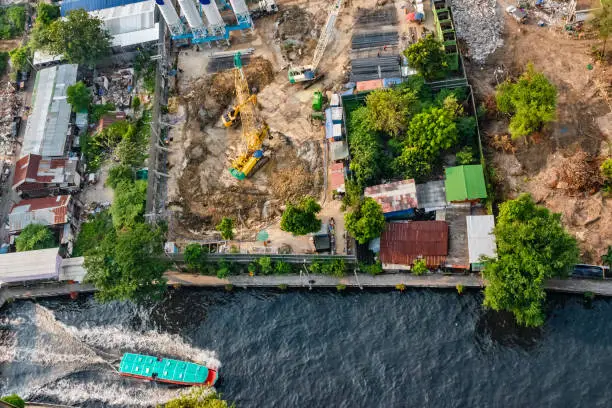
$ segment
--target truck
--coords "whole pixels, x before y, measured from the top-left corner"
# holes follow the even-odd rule
[[[263,17],[274,14],[278,11],[278,7],[275,0],[259,0],[258,3],[258,7],[252,10],[250,14],[252,19],[255,19]]]
[[[527,12],[522,9],[518,8],[514,6],[509,6],[506,8],[506,12],[511,16],[518,22],[524,25],[527,21]]]

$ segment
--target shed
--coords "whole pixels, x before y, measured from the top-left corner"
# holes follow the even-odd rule
[[[356,82],[356,92],[365,92],[377,89],[379,89],[383,87],[382,79],[376,79],[374,80],[362,81]]]
[[[466,216],[468,243],[469,261],[473,271],[481,271],[483,266],[480,260],[481,256],[491,257],[495,257],[496,253],[496,248],[495,237],[493,233],[494,225],[494,219],[493,215],[482,215],[478,216]]]
[[[66,64],[43,69],[37,72],[35,86],[32,97],[33,103],[32,113],[28,119],[21,151],[21,155],[36,154],[46,157],[59,157],[64,156],[67,137],[69,133],[69,122],[71,114],[71,107],[66,98],[66,92],[68,87],[76,82],[77,64]]]
[[[334,162],[343,160],[349,157],[349,153],[348,146],[346,141],[335,141],[330,143],[331,153],[331,157]]]
[[[62,259],[58,254],[58,248],[51,248],[49,249],[37,250],[4,254],[0,255],[0,284],[15,282],[25,282],[52,279],[58,279]]]
[[[408,270],[417,259],[424,259],[428,267],[435,268],[445,263],[448,247],[448,224],[444,221],[411,221],[407,222],[388,222],[380,238],[380,259],[385,269]]]
[[[345,182],[344,175],[344,164],[340,162],[334,163],[330,166],[330,186],[332,190],[335,190],[340,192],[344,192],[344,186]]]
[[[364,196],[372,198],[381,205],[385,218],[391,218],[412,215],[415,209],[419,207],[417,199],[416,185],[414,179],[409,179],[396,182],[367,187],[364,192]]]
[[[331,110],[331,118],[333,123],[336,124],[341,124],[343,121],[343,108],[341,107],[332,107]]]
[[[333,94],[332,95],[330,101],[330,106],[333,107],[337,107],[341,106],[341,99],[339,94],[335,93]]]
[[[342,124],[339,124],[333,123],[332,128],[332,137],[335,141],[339,141],[343,139]]]
[[[447,206],[445,188],[443,179],[416,185],[416,192],[418,207],[424,209],[426,212],[443,209]]]
[[[445,172],[446,176],[445,184],[446,194],[446,198],[448,202],[461,202],[472,201],[482,199],[487,197],[486,187],[482,165],[466,165],[446,168]]]
[[[323,252],[331,250],[331,238],[329,232],[329,223],[322,223],[320,231],[312,234],[313,242],[316,252]]]
[[[14,204],[9,214],[9,230],[12,232],[17,232],[22,230],[29,225],[35,223],[50,226],[59,226],[65,224],[70,221],[71,216],[70,207],[71,195],[61,195],[59,196],[46,197],[22,200],[18,204]]]

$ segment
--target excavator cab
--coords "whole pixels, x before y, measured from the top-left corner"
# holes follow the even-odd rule
[[[232,107],[222,115],[222,120],[225,127],[229,127],[233,126],[237,123],[237,119],[239,119],[238,111],[236,107]]]

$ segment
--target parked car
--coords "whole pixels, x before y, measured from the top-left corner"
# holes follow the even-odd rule
[[[506,12],[512,16],[516,21],[522,24],[526,23],[527,21],[527,12],[526,12],[522,9],[518,8],[514,6],[509,6],[506,8]]]

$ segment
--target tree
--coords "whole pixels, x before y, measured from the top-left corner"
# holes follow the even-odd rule
[[[400,136],[406,128],[409,120],[415,108],[418,104],[418,99],[415,92],[406,88],[399,88],[397,89],[387,89],[375,90],[366,97],[366,103],[369,120],[375,130],[383,132],[394,137]]]
[[[444,77],[448,68],[447,58],[442,45],[434,36],[430,34],[411,45],[404,51],[404,55],[407,57],[409,66],[417,70],[427,80],[439,79]]]
[[[92,100],[92,96],[90,91],[82,81],[79,81],[74,84],[69,86],[66,91],[67,97],[68,102],[72,107],[73,112],[84,112],[88,111],[90,105]]]
[[[132,101],[132,107],[136,112],[140,107],[141,105],[141,101],[139,97],[137,96],[135,96]]]
[[[184,394],[177,398],[167,402],[163,406],[159,404],[158,408],[234,408],[235,406],[221,399],[220,395],[210,391],[210,389],[203,387],[192,387],[188,393]]]
[[[366,197],[358,207],[354,211],[345,213],[345,228],[360,244],[364,244],[373,239],[380,236],[385,226],[385,219],[382,211],[382,207],[372,198]]]
[[[216,226],[216,230],[220,232],[223,239],[229,240],[233,239],[234,235],[233,232],[234,224],[233,219],[226,217],[224,217]]]
[[[612,181],[612,158],[608,158],[601,164],[600,169],[602,176],[608,180],[608,181]]]
[[[107,234],[98,246],[85,255],[84,265],[87,272],[86,281],[94,284],[97,289],[96,298],[101,301],[124,300],[142,301],[148,299],[159,299],[166,289],[166,280],[163,275],[166,270],[167,265],[163,258],[164,231],[160,228],[143,223],[138,223],[133,227]]]
[[[545,279],[553,277],[567,277],[572,267],[578,260],[579,253],[576,240],[563,229],[560,214],[551,213],[548,209],[536,205],[530,194],[523,194],[516,199],[502,203],[494,232],[497,246],[497,258],[486,258],[483,274],[488,283],[485,292],[484,305],[495,310],[506,310],[512,312],[520,324],[527,326],[541,326],[544,322],[544,315],[542,309],[546,296],[543,285]]]
[[[17,252],[20,252],[52,248],[57,246],[57,242],[53,233],[49,227],[41,224],[30,224],[24,228],[15,240],[16,248]]]
[[[0,397],[0,401],[2,401],[10,404],[18,408],[25,408],[25,401],[16,394],[10,394],[12,395],[5,396],[1,398]]]
[[[124,182],[130,183],[134,181],[134,175],[131,167],[123,164],[112,167],[109,171],[108,177],[105,184],[113,189],[117,189],[118,185]]]
[[[450,113],[446,110],[442,108],[433,107],[414,116],[410,122],[407,134],[406,146],[412,147],[416,147],[423,156],[429,160],[436,158],[440,151],[450,148],[456,144],[458,139],[458,133],[457,128]]]
[[[593,21],[595,27],[598,31],[599,36],[603,41],[602,51],[601,55],[602,59],[605,59],[606,47],[607,40],[609,36],[612,31],[612,0],[601,0],[601,7],[595,14],[595,18]]]
[[[281,219],[281,230],[292,233],[295,235],[303,235],[319,231],[321,227],[321,221],[315,216],[321,211],[321,206],[317,203],[313,197],[306,196],[296,205],[288,203]]]
[[[114,153],[117,158],[123,165],[131,167],[138,167],[143,163],[146,157],[147,146],[149,133],[143,127],[147,125],[140,124],[136,126],[131,125],[118,143],[115,148]]]
[[[349,133],[349,145],[351,153],[351,157],[350,168],[357,183],[361,189],[366,186],[378,181],[382,175],[384,162],[383,155],[383,144],[371,121],[367,107],[361,107],[352,112],[349,120],[350,124]]]
[[[274,270],[272,262],[270,257],[264,256],[266,257],[261,257],[257,260],[257,264],[259,265],[260,270],[262,274],[267,275],[271,274]]]
[[[196,243],[192,243],[187,246],[184,251],[184,259],[187,266],[189,270],[194,271],[200,271],[203,269],[202,267],[206,258],[206,254],[203,250],[201,245]]]
[[[50,52],[56,55],[62,55],[68,62],[91,67],[93,66],[104,57],[110,54],[111,36],[105,28],[101,19],[91,16],[83,9],[77,9],[69,12],[66,19],[59,19],[52,22],[48,27],[48,33],[47,37],[48,43],[44,45]]]
[[[55,5],[49,4],[44,2],[40,2],[37,6],[36,12],[37,16],[35,22],[44,25],[48,25],[52,22],[60,17],[60,7]]]
[[[399,176],[405,179],[414,179],[419,180],[432,172],[432,166],[428,158],[418,148],[414,147],[406,146],[402,151],[401,155],[394,160],[395,173]]]
[[[508,81],[498,85],[496,95],[497,106],[500,112],[511,115],[509,130],[513,139],[521,138],[541,129],[545,124],[554,120],[556,116],[557,90],[542,73],[536,71],[533,64],[529,63],[525,71],[515,83]]]
[[[138,223],[143,221],[143,217],[145,206],[147,183],[145,180],[139,180],[135,182],[122,182],[117,185],[114,192],[114,200],[111,206],[110,210],[115,228],[120,229],[124,227],[133,227]]]
[[[95,215],[82,224],[74,246],[72,256],[74,257],[83,256],[98,245],[107,235],[114,234],[114,229],[111,216],[109,211],[105,210]]]
[[[5,72],[7,68],[8,65],[9,53],[2,51],[0,51],[0,76],[2,76]]]
[[[9,52],[10,57],[12,66],[14,71],[23,71],[28,67],[29,63],[30,52],[29,47],[23,46],[18,48],[14,49]]]
[[[612,269],[612,246],[608,246],[606,254],[603,255],[601,259],[602,263]]]

